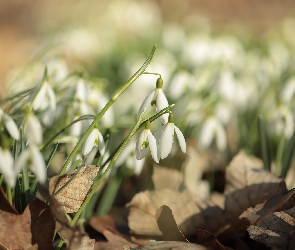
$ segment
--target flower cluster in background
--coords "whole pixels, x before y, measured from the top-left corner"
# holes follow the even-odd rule
[[[258,37],[250,33],[237,34],[211,31],[209,22],[203,17],[188,17],[182,25],[162,21],[159,9],[152,1],[129,1],[115,1],[107,6],[103,14],[84,18],[80,26],[69,23],[53,36],[49,35],[44,39],[42,47],[28,66],[22,69],[12,71],[7,80],[7,98],[34,86],[39,82],[46,64],[48,80],[42,85],[30,111],[25,118],[21,117],[25,104],[36,95],[20,95],[16,102],[12,101],[4,104],[0,113],[1,130],[6,130],[15,140],[19,139],[10,117],[14,118],[18,125],[25,120],[25,134],[31,154],[37,156],[49,139],[63,128],[68,127],[58,135],[53,142],[60,141],[59,154],[65,157],[69,154],[94,117],[104,106],[117,88],[136,71],[153,44],[157,44],[157,52],[147,71],[160,73],[165,82],[162,88],[158,88],[147,97],[141,109],[148,103],[155,101],[157,112],[171,104],[176,104],[172,111],[177,120],[177,128],[173,123],[168,121],[168,114],[161,116],[166,143],[172,143],[174,131],[179,138],[182,130],[187,140],[194,140],[203,150],[208,148],[224,153],[225,158],[230,158],[241,148],[253,154],[260,155],[257,119],[261,116],[265,121],[273,155],[277,152],[280,143],[287,143],[292,137],[295,127],[295,35],[294,31],[295,19],[287,19],[277,29]],[[142,75],[103,117],[101,122],[84,144],[83,151],[75,160],[83,157],[82,153],[90,157],[87,162],[93,162],[97,155],[107,155],[106,148],[111,148],[120,143],[134,122],[136,113],[146,95],[154,89],[154,75]],[[139,174],[143,165],[137,166],[134,159],[142,159],[150,146],[152,156],[156,162],[166,157],[171,150],[156,152],[152,145],[161,143],[161,139],[153,138],[147,126],[139,137],[138,147],[135,139],[129,143],[118,161],[117,167],[124,164]],[[1,148],[1,154],[10,159],[5,148]],[[185,151],[182,139],[180,139],[180,149]],[[167,99],[163,99],[163,90],[167,95]],[[48,152],[44,152],[44,158],[49,157]],[[37,130],[42,132],[31,137]],[[39,177],[44,181],[44,172]],[[107,143],[105,137],[111,135]],[[30,123],[34,118],[39,121]],[[0,170],[4,173],[1,163]],[[86,70],[81,69],[81,64]]]

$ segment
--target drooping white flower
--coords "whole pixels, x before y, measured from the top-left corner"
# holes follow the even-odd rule
[[[19,140],[20,136],[18,128],[16,124],[13,119],[0,108],[0,122],[4,121],[3,122],[8,132],[15,140]]]
[[[158,151],[159,159],[163,159],[167,157],[171,151],[173,142],[174,140],[174,132],[175,132],[181,149],[184,154],[186,151],[186,144],[185,139],[182,133],[179,128],[174,125],[174,118],[172,114],[170,114],[169,117],[168,122],[159,128],[159,129],[156,133],[155,137],[158,143]]]
[[[0,146],[0,173],[3,174],[4,179],[6,183],[9,187],[14,188],[16,182],[16,178],[18,173],[15,172],[14,164],[14,160],[12,156],[10,151],[8,149],[4,148],[2,149]]]
[[[41,110],[41,111],[45,110],[49,108],[54,111],[56,108],[56,99],[55,94],[52,88],[49,84],[48,82],[45,82],[41,88],[34,101],[33,105],[33,109],[36,110]]]
[[[24,127],[24,133],[26,138],[28,142],[32,144],[39,145],[42,143],[43,139],[42,128],[40,122],[36,116],[31,112],[26,115]]]
[[[21,153],[15,164],[15,169],[18,174],[26,164],[28,165],[31,170],[36,176],[40,183],[45,183],[46,177],[46,168],[44,159],[41,153],[36,145],[30,143],[28,147],[24,150]]]
[[[47,126],[51,126],[53,124],[56,108],[56,97],[53,89],[49,84],[48,82],[45,82],[41,88],[34,101],[33,106],[33,110],[36,111],[36,110],[41,111],[40,118],[43,124]]]
[[[159,160],[157,154],[157,143],[155,138],[152,134],[150,130],[150,123],[149,120],[146,124],[146,128],[143,130],[138,139],[136,145],[136,151],[135,149],[136,159],[139,160],[140,160],[144,158],[148,152],[148,148],[150,149],[152,157],[156,163],[159,163]]]
[[[101,155],[103,155],[105,151],[105,145],[102,134],[100,132],[98,129],[99,128],[94,128],[88,136],[85,141],[83,145],[82,151],[83,155],[87,155],[92,149],[94,146],[98,146],[98,149]]]
[[[160,76],[157,80],[156,84],[156,88],[145,98],[139,109],[138,113],[138,117],[139,117],[143,110],[146,109],[146,111],[150,108],[148,107],[155,106],[157,113],[168,106],[168,102],[166,97],[162,89],[163,85],[163,81],[161,77]],[[168,114],[164,114],[160,117],[162,122],[162,123],[166,123],[168,120]]]
[[[221,151],[225,149],[227,145],[227,139],[225,130],[222,124],[219,120],[214,117],[208,117],[210,118],[206,119],[201,128],[199,138],[199,142],[201,147],[205,148],[209,147],[212,142],[214,138],[216,138],[216,142],[217,148]]]
[[[135,174],[138,175],[140,174],[144,165],[145,159],[144,157],[142,160],[137,160],[134,151],[134,149],[135,141],[132,140],[131,139],[123,149],[121,153],[114,164],[114,167],[117,168],[121,166],[125,163],[125,164],[129,169],[133,169]]]

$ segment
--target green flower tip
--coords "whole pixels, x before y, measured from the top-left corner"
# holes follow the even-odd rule
[[[163,80],[160,76],[157,80],[156,84],[156,88],[161,89],[162,89],[163,85]]]
[[[151,125],[149,120],[148,119],[145,125],[145,129],[150,130],[150,127]]]
[[[169,114],[168,121],[168,123],[174,123],[174,116],[171,112],[171,114]]]

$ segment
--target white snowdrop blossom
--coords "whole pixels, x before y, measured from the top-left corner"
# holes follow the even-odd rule
[[[38,118],[31,112],[26,115],[26,118],[24,126],[24,133],[26,138],[28,142],[32,144],[39,145],[41,144],[43,140],[42,127]]]
[[[117,159],[114,164],[114,167],[117,168],[121,166],[125,163],[125,164],[129,169],[133,169],[134,173],[138,176],[141,172],[144,165],[145,160],[144,158],[141,160],[136,159],[136,157],[134,151],[134,147],[136,143],[135,141],[131,140],[130,140],[124,148]]]
[[[45,82],[41,88],[34,101],[33,108],[35,110],[41,110],[41,111],[45,110],[49,108],[53,111],[55,111],[56,107],[56,99],[55,94],[52,88],[49,84],[48,82]]]
[[[42,155],[37,146],[33,144],[29,144],[28,148],[22,151],[19,157],[16,161],[15,166],[16,173],[17,173],[21,172],[22,168],[27,164],[31,170],[36,176],[40,183],[45,183],[46,177],[46,168],[44,159]]]
[[[98,129],[99,128],[94,128],[88,136],[85,141],[83,145],[82,151],[83,155],[87,155],[91,151],[94,146],[98,146],[98,149],[101,155],[103,155],[105,151],[105,145],[102,134],[100,132]]]
[[[157,113],[168,106],[168,102],[166,97],[162,89],[163,85],[163,81],[161,77],[160,76],[157,80],[156,85],[156,89],[151,92],[144,100],[139,109],[138,113],[138,117],[139,117],[143,110],[146,108],[146,112],[148,110],[150,106],[155,106]],[[162,122],[163,123],[167,123],[168,119],[168,114],[164,114],[160,117]]]
[[[17,174],[19,174],[14,171],[14,160],[12,156],[10,151],[8,149],[0,147],[0,173],[3,174],[4,179],[6,183],[9,187],[14,188],[16,181]]]
[[[47,126],[51,126],[53,124],[56,108],[56,97],[54,91],[47,81],[45,82],[37,95],[35,100],[33,104],[33,110],[37,110],[42,112],[40,116],[40,118],[43,124]]]
[[[16,124],[13,119],[0,108],[0,122],[4,121],[3,122],[8,132],[14,140],[19,140],[20,136],[18,128]]]
[[[148,147],[150,149],[152,157],[156,163],[160,163],[159,162],[157,154],[157,143],[155,138],[152,134],[150,130],[150,124],[149,120],[146,124],[146,128],[143,130],[138,139],[136,144],[136,148],[135,152],[136,156],[136,159],[139,160],[143,159],[146,155],[148,151]]]
[[[200,131],[199,140],[200,146],[204,148],[208,148],[212,142],[214,138],[215,136],[216,138],[216,142],[217,148],[221,151],[225,149],[227,145],[227,139],[225,130],[222,124],[219,120],[214,117],[208,117],[210,118],[206,119],[202,126]]]
[[[172,146],[174,139],[174,132],[175,132],[182,152],[186,154],[186,144],[185,139],[182,133],[179,128],[174,125],[174,116],[170,113],[167,123],[160,127],[158,131],[156,132],[155,137],[158,143],[158,153],[159,159],[163,159],[167,157],[171,151],[172,150]]]

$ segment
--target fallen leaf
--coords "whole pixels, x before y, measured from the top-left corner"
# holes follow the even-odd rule
[[[179,229],[175,221],[172,211],[168,206],[164,205],[162,206],[157,211],[155,217],[157,221],[158,226],[163,235],[163,240],[168,241],[177,241],[188,242],[188,241]]]
[[[18,214],[10,205],[5,202],[6,198],[2,190],[0,193],[0,222],[0,233],[0,246],[4,249],[23,249],[26,247],[30,247],[30,249],[36,249],[36,245],[38,249],[53,249],[52,242],[53,234],[54,236],[55,225],[53,216],[51,214],[49,206],[43,202],[37,199],[28,204],[23,213],[24,214]]]
[[[281,194],[287,191],[284,180],[275,176],[271,173],[263,168],[263,162],[258,158],[246,155],[242,150],[238,155],[234,157],[226,171],[226,186],[224,194],[225,198],[224,210],[226,211],[229,223],[229,227],[226,231],[228,233],[246,229],[249,224],[247,220],[239,220],[239,216],[249,207],[253,207],[258,204],[261,203],[275,195]],[[219,233],[225,233],[220,231]]]
[[[252,239],[265,244],[270,247],[277,247],[280,249],[285,249],[291,237],[291,235],[295,229],[295,207],[291,208],[291,209],[279,212],[276,212],[265,220],[258,226],[250,225],[247,230],[249,234]]]
[[[150,241],[150,242],[146,244],[143,248],[137,249],[133,249],[136,250],[208,250],[210,249],[200,245],[190,243],[173,241]]]
[[[117,243],[118,245],[125,246],[123,245],[130,247],[137,247],[138,245],[131,242],[122,237],[122,236],[115,234],[108,230],[104,230],[103,235],[105,236],[108,241],[108,242]]]
[[[240,218],[246,218],[249,222],[250,224],[254,225],[258,225],[269,216],[270,216],[275,212],[281,211],[283,210],[287,210],[295,206],[295,189],[292,190],[282,195],[277,195],[272,197],[265,202],[261,204],[256,205],[254,208],[249,208],[240,215]]]
[[[208,170],[209,166],[208,166],[211,162],[209,156],[208,158],[208,154],[198,152],[198,150],[193,147],[189,146],[187,150],[186,156],[187,154],[186,160],[183,165],[184,184],[188,191],[203,198],[208,198],[210,195],[210,185],[208,181],[204,180],[202,180],[202,177],[205,171]]]
[[[78,211],[90,190],[93,182],[93,180],[96,176],[99,169],[97,166],[89,165],[84,164],[81,168],[72,171],[68,173],[61,176],[56,176],[52,178],[49,183],[49,192],[51,196],[54,195],[55,197],[64,208],[67,213],[73,213]]]
[[[154,216],[157,209],[164,205],[169,206],[175,216],[175,220],[180,230],[187,238],[194,235],[197,229],[203,229],[215,235],[232,233],[238,231],[245,231],[250,222],[244,218],[239,219],[240,214],[249,207],[263,202],[274,195],[281,194],[286,191],[285,183],[282,179],[275,176],[262,168],[263,164],[258,158],[247,156],[244,152],[240,152],[232,161],[226,171],[226,178],[227,182],[225,192],[223,196],[213,194],[211,199],[203,199],[187,190],[181,191],[166,189],[151,191],[147,191],[136,194],[127,206],[131,209],[128,218],[128,224],[133,234],[147,236],[161,236],[162,234],[158,228]]]
[[[128,218],[128,224],[130,228],[132,233],[140,235],[151,236],[158,236],[162,235],[162,234],[158,227],[155,217],[156,212],[162,205],[166,205],[170,207],[174,214],[177,225],[195,213],[196,209],[195,202],[193,198],[190,193],[186,191],[180,192],[174,190],[164,189],[157,191],[147,191],[136,194],[131,201],[131,202],[126,205],[130,208],[130,212]]]
[[[78,225],[74,226],[75,227],[70,226],[69,221],[66,215],[66,213],[63,207],[58,201],[55,197],[51,197],[50,202],[50,208],[55,220],[57,234],[58,233],[62,239],[66,242],[68,250],[74,250],[78,249],[89,250],[93,250],[94,248],[95,240],[89,238],[89,237]]]
[[[155,165],[154,164],[152,179],[154,186],[155,190],[165,189],[178,190],[179,190],[181,185],[183,181],[183,175],[180,171],[173,169],[171,169]],[[169,178],[166,177],[169,176]]]
[[[200,230],[200,229],[196,231],[197,236],[200,244],[213,250],[231,250],[231,248],[229,248],[221,244],[216,238],[216,237],[207,231],[205,230]]]

